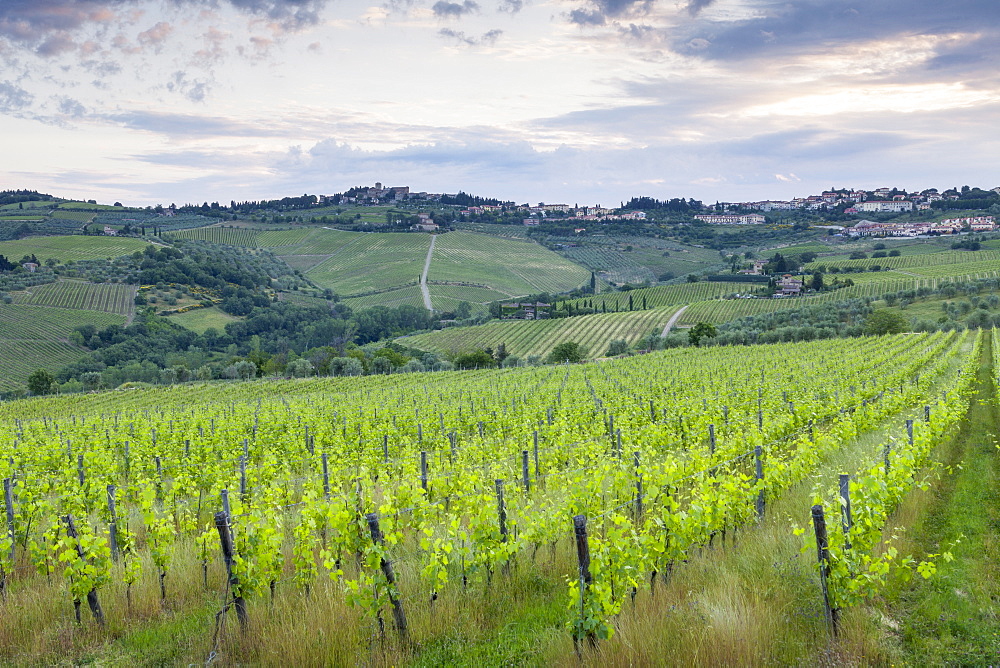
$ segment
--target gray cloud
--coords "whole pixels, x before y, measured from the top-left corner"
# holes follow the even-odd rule
[[[704,58],[732,60],[760,57],[786,56],[794,53],[825,52],[835,46],[903,36],[923,35],[933,36],[957,33],[969,35],[969,40],[983,46],[1000,36],[1000,4],[993,0],[955,0],[945,3],[934,0],[883,0],[879,2],[859,3],[853,0],[755,0],[751,4],[756,16],[750,19],[726,21],[699,21],[683,29],[675,38],[675,46],[679,51]],[[709,3],[704,0],[689,0],[688,9],[701,9]],[[968,56],[975,47],[967,43],[962,49]]]
[[[31,105],[35,97],[27,91],[15,84],[9,81],[4,81],[0,83],[0,113],[9,113],[19,111]]]
[[[61,114],[77,119],[81,118],[87,113],[87,109],[83,104],[76,100],[68,97],[65,97],[60,99],[58,107]]]
[[[520,12],[524,5],[524,0],[501,0],[500,4],[497,7],[497,11],[513,15]]]
[[[502,36],[503,31],[499,29],[493,29],[485,33],[478,37],[470,36],[463,32],[445,28],[440,30],[438,34],[443,37],[455,40],[469,46],[492,45]]]
[[[589,26],[604,25],[608,19],[614,19],[626,16],[633,16],[647,13],[655,0],[591,0],[588,7],[574,9],[566,15],[570,22],[583,26]]]
[[[207,96],[210,89],[208,82],[203,80],[193,80],[189,79],[187,73],[183,71],[176,71],[166,85],[167,89],[172,92],[177,92],[183,95],[191,101],[196,102],[203,102]]]
[[[0,38],[23,47],[32,49],[42,56],[54,56],[76,48],[71,33],[89,25],[111,25],[120,21],[117,11],[142,5],[144,0],[1,0],[0,5]],[[318,22],[320,12],[329,0],[166,0],[177,6],[201,6],[210,8],[224,3],[251,15],[267,17],[286,30],[297,30]],[[164,24],[159,24],[143,34],[146,41],[153,46],[162,43]]]
[[[687,12],[692,16],[696,16],[704,9],[713,4],[715,0],[688,0],[686,8]]]
[[[436,16],[446,18],[458,18],[464,15],[478,12],[480,8],[477,2],[473,0],[464,0],[461,4],[444,0],[438,0],[432,7],[432,11]]]

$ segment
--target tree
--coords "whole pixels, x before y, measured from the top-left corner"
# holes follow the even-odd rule
[[[588,352],[587,349],[576,342],[570,341],[566,341],[555,346],[547,358],[547,363],[579,362],[586,358]]]
[[[306,359],[300,358],[288,363],[285,369],[287,374],[293,377],[300,378],[311,376],[314,369],[312,364]]]
[[[455,367],[459,369],[470,369],[496,366],[496,361],[490,353],[481,349],[460,355],[455,358],[454,363]]]
[[[700,346],[700,342],[702,338],[714,338],[717,334],[717,330],[713,324],[702,322],[698,322],[692,329],[688,331],[689,342],[695,346]]]
[[[812,277],[811,286],[813,290],[819,291],[823,290],[824,286],[823,274],[817,270]]]
[[[52,373],[44,369],[38,369],[30,375],[27,381],[27,385],[30,392],[35,395],[46,395],[55,392],[55,378]]]
[[[874,335],[895,334],[903,332],[907,330],[907,322],[903,315],[896,311],[885,309],[877,309],[866,317],[863,331],[867,335]]]
[[[622,339],[618,339],[611,342],[605,354],[606,357],[612,357],[625,354],[629,351],[628,341]]]

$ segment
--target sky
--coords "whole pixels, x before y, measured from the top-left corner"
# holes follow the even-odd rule
[[[615,205],[634,196],[693,197],[707,202],[778,199],[815,193],[830,187],[1000,187],[1000,2],[990,0],[387,0],[0,0],[0,189],[29,188],[60,196],[144,206],[332,194],[360,184],[409,185],[413,191],[466,192],[521,202]]]

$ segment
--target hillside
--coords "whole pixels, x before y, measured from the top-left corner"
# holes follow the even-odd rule
[[[423,304],[418,287],[430,247],[431,236],[423,233],[372,233],[350,232],[322,227],[304,227],[282,230],[266,230],[240,226],[222,225],[178,232],[170,236],[270,250],[320,288],[329,288],[354,307],[378,305]],[[436,310],[453,310],[462,300],[481,306],[490,302],[543,292],[559,293],[578,288],[589,280],[589,271],[533,242],[467,232],[451,232],[438,235],[426,278],[431,300]]]

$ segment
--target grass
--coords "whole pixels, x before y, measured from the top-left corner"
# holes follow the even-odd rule
[[[20,240],[0,242],[0,253],[13,261],[17,261],[26,255],[34,255],[42,261],[52,258],[61,262],[113,258],[143,250],[148,243],[137,239],[100,236],[83,236],[71,235],[66,236],[34,237]]]
[[[1000,598],[1000,540],[996,531],[1000,523],[1000,460],[997,448],[997,434],[1000,429],[1000,414],[992,378],[991,347],[986,345],[977,375],[978,393],[957,436],[942,453],[946,468],[938,484],[932,489],[915,496],[898,514],[915,518],[915,526],[904,541],[908,548],[922,553],[939,553],[949,544],[956,561],[941,564],[938,576],[928,581],[920,580],[906,584],[884,603],[871,610],[873,620],[887,620],[891,632],[876,649],[876,657],[911,665],[986,665],[994,662],[1000,647],[1000,620],[997,603]]]
[[[215,307],[194,309],[180,314],[168,316],[169,319],[202,335],[208,328],[214,328],[220,333],[225,332],[225,325],[241,319],[224,312]]]

